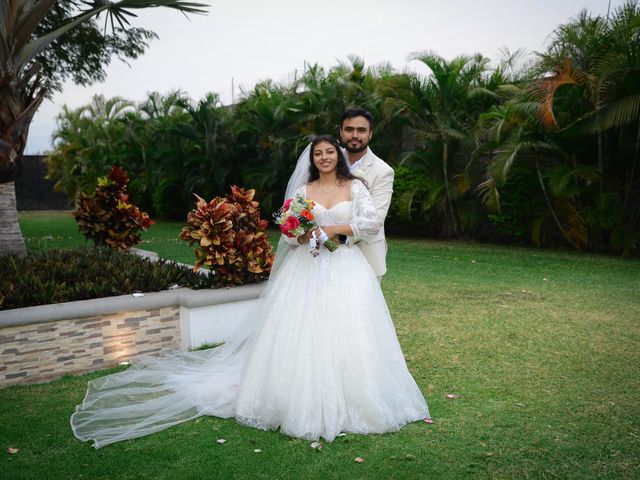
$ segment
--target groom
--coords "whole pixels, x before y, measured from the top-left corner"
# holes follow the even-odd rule
[[[340,117],[340,140],[346,150],[345,154],[350,167],[351,173],[365,180],[379,216],[384,223],[391,201],[393,189],[394,171],[390,166],[372,152],[368,145],[372,137],[373,118],[369,112],[360,108],[345,110]],[[386,271],[386,259],[387,245],[383,226],[378,234],[371,240],[367,242],[354,239],[358,244],[365,257],[373,269],[380,282]]]

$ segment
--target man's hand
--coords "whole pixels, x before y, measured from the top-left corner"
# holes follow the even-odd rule
[[[328,226],[324,227],[321,227],[322,229],[330,240],[338,241],[338,238],[339,232],[335,231],[337,230],[336,226]]]
[[[313,232],[318,230],[317,227],[316,229],[312,229],[297,237],[297,239],[298,243],[302,245],[310,243],[309,242]]]

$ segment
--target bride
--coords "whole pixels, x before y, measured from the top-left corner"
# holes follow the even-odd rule
[[[428,407],[404,360],[387,306],[375,274],[354,241],[373,237],[382,225],[365,184],[351,174],[336,140],[327,135],[315,138],[303,153],[288,185],[286,199],[299,193],[314,201],[313,215],[328,238],[347,235],[348,241],[332,253],[322,246],[319,257],[311,255],[308,244],[312,233],[291,239],[283,236],[278,247],[276,264],[265,291],[228,341],[214,349],[191,352],[176,351],[161,357],[142,357],[127,370],[91,381],[84,400],[71,417],[71,426],[76,437],[83,441],[93,440],[95,449],[119,441],[143,436],[203,415],[234,418],[240,423],[255,428],[277,430],[291,436],[311,440],[324,439],[331,441],[342,432],[366,434],[396,431],[407,423],[429,417]]]

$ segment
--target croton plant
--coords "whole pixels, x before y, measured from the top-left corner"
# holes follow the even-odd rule
[[[274,256],[267,232],[268,221],[260,218],[259,202],[253,200],[256,190],[231,186],[231,193],[225,197],[217,197],[208,202],[197,195],[196,208],[187,215],[187,226],[180,232],[180,238],[194,247],[196,261],[194,271],[204,267],[214,270],[218,285],[241,284],[259,281],[267,278],[273,264]]]
[[[106,245],[119,250],[127,250],[140,242],[139,232],[147,230],[154,223],[147,214],[131,203],[127,193],[128,175],[123,168],[114,166],[108,176],[98,178],[98,185],[95,192],[92,196],[80,193],[77,200],[77,208],[74,215],[80,231],[85,237],[94,241],[96,245]]]

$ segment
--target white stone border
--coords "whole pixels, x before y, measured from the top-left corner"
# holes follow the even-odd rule
[[[63,319],[69,319],[100,314],[109,314],[125,311],[158,308],[173,305],[190,308],[248,300],[257,298],[266,286],[266,282],[257,283],[227,288],[199,290],[184,288],[159,292],[146,293],[136,298],[132,294],[70,302],[51,304],[0,311],[0,328],[35,323],[51,322]]]

